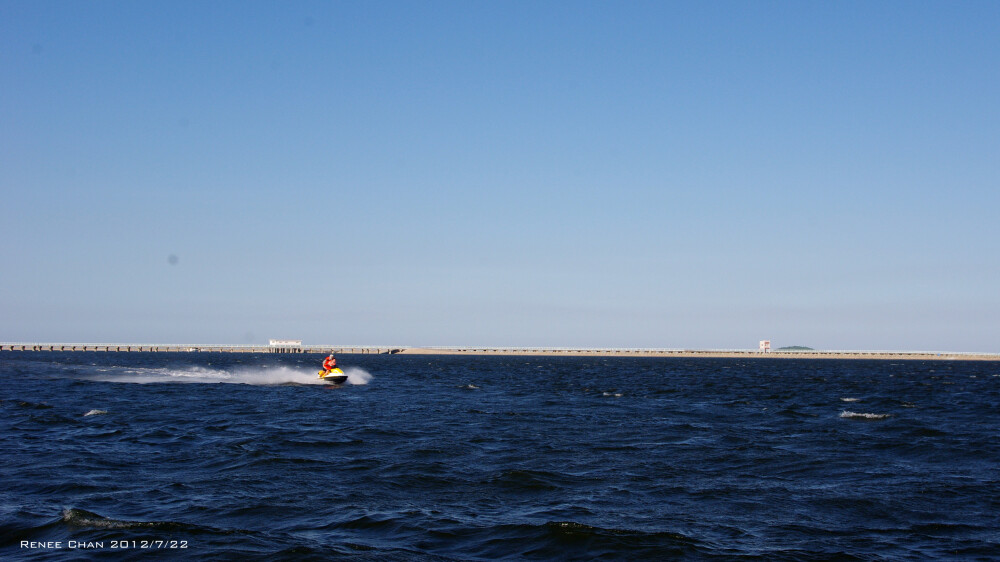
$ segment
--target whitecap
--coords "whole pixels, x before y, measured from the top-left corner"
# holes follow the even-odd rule
[[[84,414],[84,417],[88,416],[97,415],[103,415],[108,413],[107,411],[98,409],[93,409]]]
[[[857,398],[841,398],[841,401],[846,402],[856,402],[860,400]]]
[[[842,411],[840,415],[841,418],[858,419],[883,420],[891,416],[889,414],[861,413],[852,412],[848,411]]]

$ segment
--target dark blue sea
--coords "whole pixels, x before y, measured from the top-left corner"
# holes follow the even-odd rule
[[[1000,362],[766,359],[590,358],[339,355],[351,379],[339,388],[317,383],[320,356],[193,353],[0,352],[0,559],[62,560],[104,557],[217,560],[490,560],[494,559],[567,560],[735,559],[794,560],[999,559],[1000,549]]]

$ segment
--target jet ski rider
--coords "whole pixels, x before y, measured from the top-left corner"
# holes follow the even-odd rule
[[[322,366],[324,370],[328,373],[336,367],[337,362],[335,357],[332,353],[327,356],[323,362]]]

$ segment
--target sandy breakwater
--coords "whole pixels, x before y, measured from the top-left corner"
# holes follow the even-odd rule
[[[507,348],[493,347],[451,347],[447,348],[429,347],[427,348],[406,348],[399,352],[403,354],[442,355],[490,355],[513,356],[570,356],[593,357],[648,357],[715,358],[741,358],[836,359],[918,360],[959,360],[1000,361],[1000,354],[953,352],[862,351],[797,351],[793,352],[777,351],[762,353],[758,351],[718,350],[678,350],[632,349]]]

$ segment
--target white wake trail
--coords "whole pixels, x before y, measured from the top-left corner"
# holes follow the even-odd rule
[[[317,371],[311,369],[305,370],[282,366],[272,367],[241,367],[230,370],[201,367],[195,366],[181,369],[171,368],[133,368],[108,371],[82,377],[87,380],[110,382],[145,384],[152,383],[190,383],[215,384],[219,383],[261,385],[285,385],[289,384],[310,385],[323,385],[327,383],[317,377]]]

